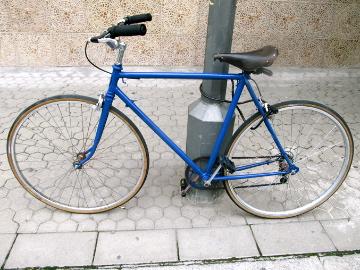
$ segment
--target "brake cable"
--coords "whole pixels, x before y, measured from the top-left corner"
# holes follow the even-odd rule
[[[202,84],[200,86],[200,91],[201,95],[210,100],[215,101],[221,103],[231,103],[232,101],[230,100],[222,99],[211,97],[206,94],[203,89]],[[243,113],[242,112],[239,107],[239,105],[245,104],[250,102],[253,100],[245,100],[247,101],[239,102],[237,103],[236,108],[243,121],[247,121],[246,120]],[[232,96],[232,99],[234,96],[234,82],[235,81],[231,80],[232,86],[231,92]]]
[[[93,66],[101,71],[106,72],[104,73],[112,74],[112,73],[101,68],[92,62],[89,58],[87,54],[87,49],[89,42],[90,41],[86,41],[85,47],[84,52],[85,50],[85,56],[88,62]]]

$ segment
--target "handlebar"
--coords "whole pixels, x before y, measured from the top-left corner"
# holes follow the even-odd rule
[[[145,35],[147,31],[146,26],[145,24],[136,24],[132,25],[121,25],[113,26],[111,27],[107,30],[110,35],[110,38],[113,38],[121,36],[143,36]]]
[[[147,14],[140,14],[132,16],[128,16],[124,18],[124,24],[127,25],[139,23],[149,21],[153,20],[152,19],[152,15],[149,13],[145,13]]]
[[[136,24],[142,22],[151,21],[152,17],[150,13],[145,13],[147,14],[141,14],[132,16],[128,16],[123,19],[118,25],[114,25],[101,34],[97,36],[91,37],[89,41],[93,43],[99,43],[99,40],[105,38],[109,38],[113,39],[120,36],[143,36],[145,35],[147,31],[146,26],[145,24]]]
[[[107,29],[108,30],[99,35],[90,38],[90,42],[97,43],[100,41],[98,40],[106,37],[107,38],[113,38],[111,39],[121,36],[143,36],[147,33],[147,29],[145,24],[125,25],[121,24],[122,25],[115,25]]]

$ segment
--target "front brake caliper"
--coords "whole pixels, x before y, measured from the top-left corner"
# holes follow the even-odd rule
[[[102,93],[98,95],[98,103],[97,101],[96,105],[93,106],[93,109],[97,111],[100,111],[103,105],[104,99],[104,93],[103,95]]]

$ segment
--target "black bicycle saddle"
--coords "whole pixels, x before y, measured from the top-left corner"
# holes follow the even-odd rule
[[[230,64],[248,72],[256,72],[257,69],[270,66],[273,64],[278,55],[278,49],[273,46],[266,46],[260,49],[248,52],[240,53],[222,53],[214,55],[214,60],[218,60]]]

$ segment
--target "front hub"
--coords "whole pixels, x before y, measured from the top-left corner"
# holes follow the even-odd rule
[[[86,158],[86,154],[83,152],[81,152],[77,154],[75,158],[75,161],[73,163],[73,167],[76,169],[82,169],[83,165],[84,164],[79,163]]]

